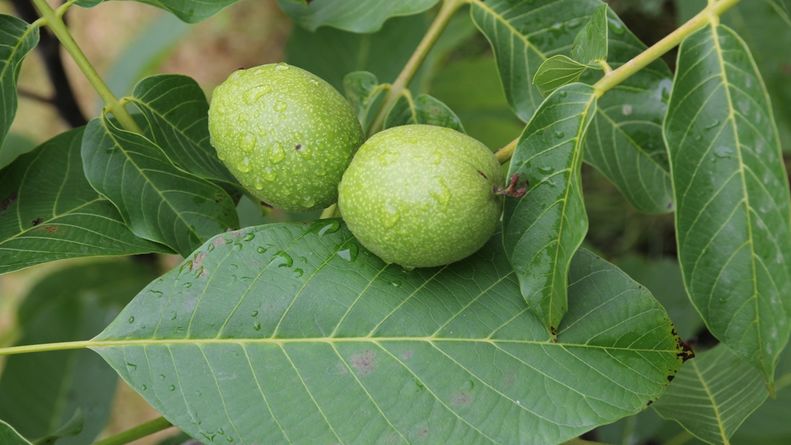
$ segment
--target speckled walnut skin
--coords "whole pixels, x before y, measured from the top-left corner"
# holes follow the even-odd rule
[[[389,129],[372,136],[358,151],[339,185],[339,209],[350,230],[365,247],[387,262],[409,267],[430,267],[448,264],[463,259],[481,248],[495,231],[500,217],[502,199],[494,193],[501,181],[502,169],[491,151],[477,140],[451,129],[425,125],[408,125]]]
[[[280,63],[260,66],[235,72],[214,91],[209,112],[209,126],[212,143],[221,159],[241,184],[257,198],[275,207],[293,211],[303,211],[327,206],[337,199],[337,186],[356,149],[364,141],[361,127],[350,105],[331,85],[313,74],[299,68]]]

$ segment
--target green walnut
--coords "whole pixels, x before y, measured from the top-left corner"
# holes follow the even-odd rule
[[[448,264],[463,259],[481,248],[496,230],[500,216],[502,200],[495,192],[502,175],[500,165],[490,150],[475,139],[451,129],[426,125],[407,125],[389,129],[376,134],[362,145],[346,171],[339,186],[339,209],[349,228],[362,245],[385,261],[408,267],[430,267]]]
[[[277,63],[237,71],[214,90],[209,113],[209,126],[211,141],[219,157],[242,185],[255,197],[275,207],[293,211],[301,211],[328,206],[337,199],[337,186],[356,149],[363,141],[362,129],[350,105],[331,85],[309,72],[283,63]]]

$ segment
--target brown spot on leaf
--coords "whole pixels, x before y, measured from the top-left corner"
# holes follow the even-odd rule
[[[366,350],[366,351],[352,355],[350,360],[352,367],[356,370],[359,375],[364,376],[368,375],[375,370],[376,366],[375,359],[375,355],[374,351],[370,350]]]
[[[409,350],[407,351],[405,351],[402,355],[402,359],[406,360],[410,360],[412,357],[414,353],[413,351]]]
[[[297,152],[298,151],[302,149],[302,144],[296,144],[294,148]]]
[[[48,233],[54,233],[58,231],[58,228],[55,226],[46,226],[45,229]]]
[[[4,211],[12,204],[17,200],[17,194],[18,193],[14,192],[7,197],[0,201],[0,212]]]
[[[226,242],[224,238],[220,236],[217,236],[219,237],[215,237],[212,241],[212,243],[215,247],[219,247],[222,246],[226,244]]]
[[[472,402],[473,398],[469,393],[462,391],[453,396],[451,400],[451,405],[458,407],[469,406]]]

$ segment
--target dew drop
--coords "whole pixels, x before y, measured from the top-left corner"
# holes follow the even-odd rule
[[[262,326],[260,322],[255,322],[253,325],[253,329],[256,331],[260,331],[262,328]]]
[[[245,132],[240,139],[239,144],[242,150],[248,153],[252,152],[255,147],[256,143],[256,137],[253,133],[249,132]]]
[[[310,208],[314,206],[315,204],[315,200],[311,197],[304,197],[301,202],[302,206],[306,208]]]
[[[468,391],[473,389],[475,385],[475,384],[472,380],[468,380],[462,385],[462,389]]]
[[[274,110],[281,113],[285,111],[287,111],[286,110],[288,106],[286,102],[282,100],[276,100],[274,106]]]
[[[270,158],[273,163],[278,163],[284,160],[286,155],[285,151],[282,144],[278,142],[272,148],[270,154]]]
[[[242,159],[242,160],[237,166],[237,168],[240,172],[245,173],[249,172],[251,169],[251,165],[250,158],[246,156]]]
[[[250,241],[254,239],[255,238],[255,234],[251,232],[247,234],[242,238],[243,240],[244,241]]]
[[[173,384],[171,384],[169,387],[169,391],[173,392],[174,390],[175,392],[176,386]]]
[[[163,296],[163,292],[162,291],[154,290],[149,290],[149,293],[156,297],[156,298],[160,298]]]
[[[564,138],[565,134],[564,132],[560,130],[556,130],[555,132],[554,130],[554,136],[558,139]]]
[[[257,178],[254,183],[254,188],[257,190],[263,190],[264,186],[264,185],[260,178]]]
[[[144,391],[145,391],[149,388],[148,387],[146,384],[142,384],[141,386],[141,390]]]
[[[310,79],[309,83],[310,82],[313,86],[318,86],[321,84],[315,79]]]
[[[263,171],[263,178],[268,182],[272,182],[276,179],[277,175],[275,174],[274,170],[268,167]]]
[[[438,189],[431,191],[430,194],[433,198],[443,206],[447,206],[451,198],[451,192],[446,183],[443,179],[440,179]]]
[[[257,317],[259,315],[259,311],[258,310],[254,310],[250,313],[251,317]]]
[[[170,320],[176,320],[177,316],[177,313],[175,311],[171,311],[170,314]]]
[[[321,227],[318,231],[318,236],[324,236],[325,234],[329,234],[337,232],[340,228],[340,221],[334,220],[326,224]]]
[[[279,262],[278,267],[292,267],[293,263],[293,258],[286,252],[281,250],[276,253],[275,256],[278,260]]]
[[[271,88],[267,85],[257,85],[244,93],[243,97],[243,101],[248,105],[252,105],[260,100],[262,97],[271,92]]]
[[[633,106],[630,104],[625,104],[621,106],[621,111],[624,116],[630,116],[633,112]]]
[[[567,97],[567,91],[563,90],[558,93],[558,95],[560,98],[564,98]]]
[[[352,243],[345,248],[337,252],[337,255],[341,258],[346,261],[352,261],[356,259],[359,253],[359,248],[356,244]]]
[[[546,174],[552,173],[554,171],[553,167],[549,166],[543,166],[538,168],[539,172]]]
[[[729,147],[725,146],[720,146],[714,149],[714,155],[719,158],[730,158],[733,153],[733,149]]]
[[[184,288],[190,288],[192,285],[192,283],[190,282],[185,282],[183,285]]]
[[[389,229],[396,225],[400,218],[397,208],[391,203],[386,203],[384,207],[383,218],[383,224],[385,228]]]
[[[135,319],[135,317],[134,316],[130,316],[128,319],[128,323],[130,324],[134,323]]]
[[[390,285],[394,287],[399,287],[401,286],[401,282],[397,281],[392,281],[391,280]]]
[[[128,367],[134,370],[138,369],[137,368],[137,364],[130,362],[128,362],[126,363],[127,367]]]
[[[294,270],[294,274],[296,278],[302,277],[304,273],[304,270],[300,268],[295,268]]]
[[[259,254],[264,254],[267,250],[267,248],[262,246],[258,246],[256,250]]]
[[[609,29],[613,31],[613,33],[620,35],[624,33],[624,25],[619,21],[611,19],[608,19],[609,25]]]
[[[720,125],[720,121],[718,120],[714,120],[709,124],[704,127],[705,130],[710,130],[715,128],[719,126]]]
[[[288,64],[284,63],[280,62],[282,63],[278,63],[275,68],[276,71],[285,71],[289,69],[290,68]]]
[[[159,378],[162,380],[163,380],[167,377],[163,374],[159,374]]]

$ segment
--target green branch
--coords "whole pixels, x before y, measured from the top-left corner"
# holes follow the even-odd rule
[[[41,15],[47,25],[71,57],[104,102],[107,108],[127,131],[141,132],[139,127],[128,112],[114,95],[89,61],[70,33],[62,17],[74,1],[66,2],[56,10],[51,7],[45,0],[33,0],[34,5]]]
[[[741,0],[718,0],[709,2],[708,6],[695,16],[664,38],[618,68],[607,74],[594,85],[597,96],[601,96],[656,60],[678,45],[687,37],[713,21],[717,23],[722,14],[737,4]]]
[[[160,417],[151,421],[147,422],[115,435],[96,442],[93,445],[124,445],[132,442],[147,436],[164,430],[173,426],[170,422],[163,417]]]
[[[369,135],[379,131],[383,126],[387,112],[395,103],[404,90],[405,90],[420,66],[454,14],[467,0],[444,0],[440,10],[424,36],[394,82],[386,95],[382,106],[369,131]]]

